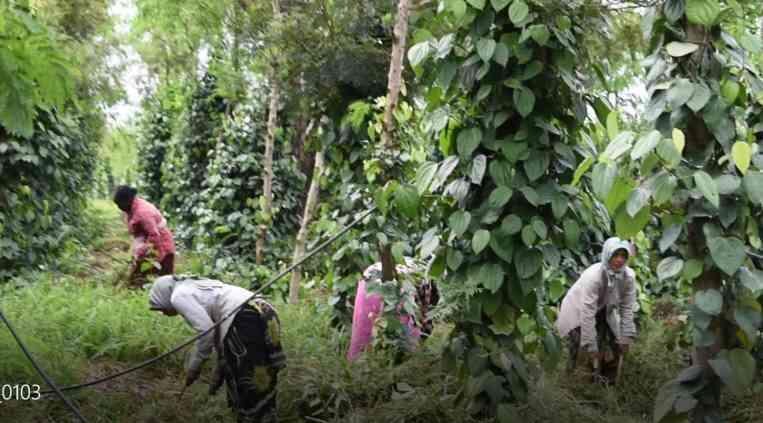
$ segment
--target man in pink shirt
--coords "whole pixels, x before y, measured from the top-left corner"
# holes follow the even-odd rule
[[[131,186],[122,185],[117,188],[113,199],[116,204],[126,215],[126,222],[128,231],[133,237],[133,261],[130,267],[128,279],[133,284],[144,278],[146,274],[168,275],[174,273],[174,266],[175,246],[172,233],[168,228],[165,220],[157,208],[149,202],[137,196],[137,190]],[[160,267],[145,272],[141,271],[141,264],[148,259],[151,248]]]

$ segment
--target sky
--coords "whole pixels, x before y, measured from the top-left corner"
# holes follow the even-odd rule
[[[147,68],[136,51],[130,45],[124,44],[121,47],[121,54],[114,53],[107,59],[110,65],[126,64],[125,69],[120,79],[127,96],[125,100],[107,108],[106,112],[109,117],[109,125],[113,127],[124,126],[137,116],[142,98],[140,88],[148,76]],[[131,19],[137,15],[137,9],[133,0],[113,0],[108,12],[117,19],[116,32],[125,39],[129,32]]]

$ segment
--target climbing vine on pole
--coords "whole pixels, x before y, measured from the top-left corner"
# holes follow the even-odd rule
[[[750,58],[750,48],[759,48],[748,33],[736,38],[725,30],[726,20],[741,19],[741,2],[721,3],[717,0],[669,0],[645,14],[642,24],[645,37],[650,37],[652,52],[645,62],[648,68],[646,85],[651,96],[644,116],[654,123],[654,130],[624,148],[632,160],[639,162],[643,179],[639,182],[630,180],[622,196],[624,210],[631,218],[647,210],[658,217],[663,230],[660,249],[666,254],[661,266],[665,275],[681,277],[693,283],[694,295],[690,311],[694,343],[693,366],[662,387],[656,402],[654,420],[659,423],[688,415],[692,422],[720,421],[720,393],[722,385],[738,392],[751,386],[757,365],[750,353],[758,338],[761,319],[760,295],[763,291],[763,264],[756,257],[763,246],[759,229],[763,194],[763,156],[759,150],[761,126],[760,106],[763,102],[763,81]]]
[[[578,40],[584,26],[601,17],[601,13],[589,13],[574,2],[475,1],[448,0],[416,17],[429,32],[414,42],[408,52],[408,60],[426,89],[426,110],[422,125],[434,136],[444,160],[424,163],[418,172],[416,184],[420,194],[443,192],[440,203],[446,224],[427,231],[420,246],[423,256],[434,251],[437,257],[432,272],[448,270],[444,283],[448,304],[457,304],[456,325],[446,352],[446,360],[465,382],[464,398],[473,413],[496,415],[501,422],[515,421],[510,403],[526,399],[529,377],[524,354],[537,353],[548,365],[555,362],[561,348],[552,330],[553,312],[546,304],[545,275],[564,259],[574,259],[582,238],[586,237],[581,228],[582,215],[589,213],[571,184],[580,156],[575,149],[578,130],[584,125],[588,100],[583,93],[584,81],[576,66],[586,58]]]

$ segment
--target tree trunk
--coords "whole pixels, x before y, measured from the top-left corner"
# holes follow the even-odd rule
[[[274,57],[271,62],[270,77],[270,84],[271,88],[265,147],[263,187],[264,204],[262,210],[269,218],[270,223],[273,220],[271,215],[272,205],[273,156],[274,142],[277,123],[278,107],[280,100],[280,83],[278,79],[277,70],[278,66]],[[267,233],[267,225],[261,224],[259,229],[260,233],[256,243],[256,263],[260,265],[263,261],[263,257]],[[277,22],[281,17],[279,0],[272,0],[274,19]]]
[[[312,219],[313,212],[318,202],[320,187],[320,181],[323,171],[323,151],[318,151],[315,156],[315,164],[302,219],[301,226],[296,238],[295,247],[293,259],[294,264],[304,256],[309,226]],[[301,279],[301,268],[297,267],[292,272],[290,284],[289,303],[296,304],[299,300],[298,296]]]
[[[388,79],[388,89],[387,98],[384,115],[383,128],[381,136],[383,147],[394,145],[392,133],[394,129],[394,112],[396,108],[401,88],[401,84],[403,63],[403,58],[405,54],[409,14],[410,0],[399,0],[397,17],[393,33],[393,42]]]

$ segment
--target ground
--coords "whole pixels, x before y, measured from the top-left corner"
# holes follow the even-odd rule
[[[56,272],[46,268],[0,287],[0,308],[16,327],[42,366],[61,386],[94,379],[116,372],[166,351],[194,334],[180,317],[170,318],[148,310],[145,290],[128,290],[118,286],[129,259],[129,239],[116,209],[109,202],[94,202],[91,218],[98,229],[98,235],[79,248],[73,248],[65,262]],[[439,352],[447,334],[448,325],[441,325],[420,353],[397,367],[383,354],[369,354],[356,364],[348,364],[344,357],[347,344],[346,334],[334,331],[329,325],[330,314],[325,297],[318,296],[293,307],[274,300],[283,324],[282,338],[289,361],[279,380],[279,414],[282,422],[473,422],[456,401],[461,386],[453,376],[440,370]],[[522,422],[650,422],[654,396],[660,385],[681,367],[680,355],[667,349],[669,336],[658,321],[645,325],[641,339],[625,362],[623,385],[618,388],[591,385],[584,374],[568,376],[558,370],[539,374],[527,403],[515,408]],[[171,422],[236,421],[226,406],[224,389],[214,397],[207,396],[208,372],[180,398],[183,376],[183,352],[147,368],[96,386],[69,393],[89,422]],[[75,421],[59,400],[52,396],[36,401],[3,401],[0,405],[0,420],[12,422]],[[0,384],[42,383],[6,330],[0,329]],[[729,399],[727,414],[731,422],[754,422],[761,413],[761,398],[750,394]],[[178,266],[180,271],[189,266],[181,254]]]

